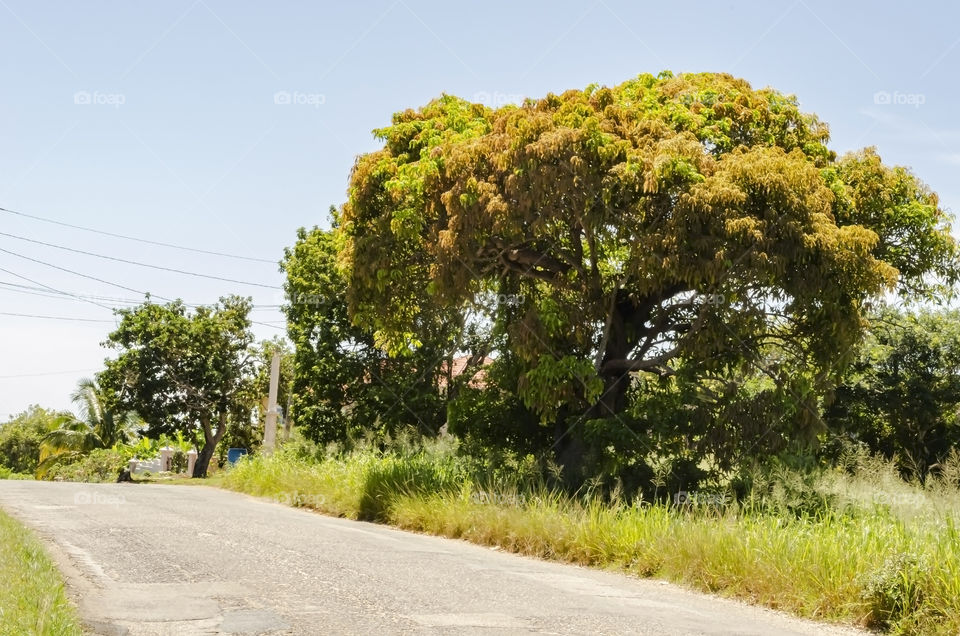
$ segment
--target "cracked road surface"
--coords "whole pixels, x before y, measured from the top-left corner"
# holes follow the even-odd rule
[[[0,481],[0,506],[37,532],[65,575],[69,591],[91,633],[109,635],[274,634],[855,634],[859,632],[794,619],[775,612],[687,591],[673,585],[573,566],[544,562],[454,540],[412,534],[372,524],[333,518],[210,487]]]

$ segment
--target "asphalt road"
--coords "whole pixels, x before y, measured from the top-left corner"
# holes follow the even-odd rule
[[[0,506],[37,531],[60,566],[88,628],[95,634],[520,634],[851,634],[858,633],[794,619],[779,613],[695,593],[660,582],[526,558],[463,542],[402,532],[381,526],[329,517],[209,487],[114,484],[99,485],[0,480]]]

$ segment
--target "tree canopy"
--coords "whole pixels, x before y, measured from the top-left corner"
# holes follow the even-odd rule
[[[833,394],[825,414],[831,430],[842,439],[862,444],[871,451],[896,460],[905,475],[923,478],[960,443],[960,312],[928,310],[906,311],[887,308],[878,313],[863,344],[857,348],[855,360],[846,371],[843,381]]]
[[[372,433],[384,436],[409,428],[434,436],[444,423],[444,406],[438,382],[443,364],[454,348],[452,335],[458,331],[458,316],[435,310],[423,312],[415,326],[419,346],[410,356],[392,358],[375,345],[373,333],[351,323],[344,294],[346,282],[337,266],[343,236],[336,229],[329,231],[316,228],[310,231],[299,230],[297,244],[286,252],[283,264],[286,275],[288,334],[295,348],[293,364],[292,409],[298,423],[315,439],[323,442],[342,441]]]
[[[395,115],[391,125],[375,131],[384,148],[359,157],[350,178],[349,198],[340,211],[341,262],[352,320],[386,350],[401,355],[418,349],[422,315],[437,306],[453,312],[491,303],[490,320],[500,326],[519,370],[513,391],[546,422],[574,422],[554,442],[573,464],[582,452],[582,421],[617,418],[628,408],[626,397],[637,371],[668,377],[682,369],[692,379],[735,373],[753,365],[779,383],[795,382],[770,361],[808,369],[801,380],[809,386],[824,384],[848,362],[865,329],[865,311],[871,300],[892,292],[932,295],[956,281],[956,248],[936,195],[904,168],[886,166],[872,148],[838,158],[828,147],[828,128],[816,116],[801,111],[796,98],[724,74],[642,75],[613,87],[591,86],[495,109],[449,96]]]
[[[217,445],[232,425],[249,425],[253,403],[251,385],[254,375],[255,352],[250,350],[254,339],[250,329],[249,313],[251,306],[249,299],[232,296],[222,299],[216,305],[198,307],[191,312],[181,300],[162,305],[149,302],[135,308],[118,310],[121,321],[117,329],[110,334],[105,344],[119,352],[117,358],[106,360],[106,369],[98,376],[101,386],[112,388],[124,406],[139,413],[148,424],[148,434],[153,436],[180,431],[202,443],[193,476],[204,477]]]

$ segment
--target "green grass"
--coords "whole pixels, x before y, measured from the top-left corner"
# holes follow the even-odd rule
[[[16,521],[0,511],[0,636],[50,635],[78,635],[82,632],[76,611],[66,598],[62,578],[35,537]]]
[[[960,491],[945,482],[922,489],[902,482],[887,465],[867,463],[856,477],[841,471],[826,471],[804,486],[819,503],[815,513],[797,513],[794,506],[800,478],[786,473],[766,484],[755,485],[757,495],[738,505],[691,508],[573,498],[535,486],[520,486],[521,480],[484,481],[450,453],[442,451],[403,456],[362,452],[316,461],[288,453],[242,461],[221,478],[220,486],[335,515],[388,523],[404,529],[463,539],[538,557],[656,577],[816,619],[909,634],[955,634],[960,632],[960,536],[955,523],[960,514]]]

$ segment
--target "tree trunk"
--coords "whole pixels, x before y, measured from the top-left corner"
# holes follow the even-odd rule
[[[583,422],[590,419],[617,418],[626,408],[626,395],[632,380],[631,373],[605,373],[603,393],[575,423],[568,422],[566,416],[559,416],[555,426],[554,456],[557,463],[563,467],[563,480],[566,486],[575,490],[589,478],[589,449],[585,439]],[[600,369],[608,360],[618,360],[626,358],[636,343],[636,337],[629,334],[628,322],[635,322],[643,317],[629,300],[623,299],[614,305],[608,332],[600,361]]]
[[[208,468],[216,445],[206,442],[201,449],[196,460],[192,477],[195,478],[203,478],[207,476]]]
[[[626,301],[615,304],[601,362],[600,369],[607,361],[626,359],[636,344],[637,336],[629,333],[629,323],[634,323],[632,330],[636,330],[638,318],[642,326],[642,317],[633,305]],[[611,372],[603,376],[604,388],[600,398],[589,408],[587,419],[609,418],[618,416],[626,407],[626,393],[630,386],[632,377],[629,372]]]
[[[564,488],[571,492],[575,491],[586,479],[585,471],[586,467],[586,445],[583,438],[583,430],[582,417],[572,423],[569,420],[569,412],[567,408],[561,408],[557,416],[554,427],[554,460],[563,470],[561,477]]]
[[[212,430],[210,416],[206,415],[201,416],[201,422],[203,429],[205,442],[198,455],[192,476],[194,478],[203,478],[207,476],[209,464],[212,458],[218,444],[226,432],[227,424],[227,417],[225,411],[219,415],[218,429],[215,434]]]

